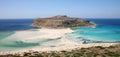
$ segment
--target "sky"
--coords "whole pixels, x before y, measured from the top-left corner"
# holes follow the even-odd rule
[[[120,0],[0,0],[0,18],[29,18],[48,17],[59,15],[65,15],[73,17],[88,18],[120,18]]]

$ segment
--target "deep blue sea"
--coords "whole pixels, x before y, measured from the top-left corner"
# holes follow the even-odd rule
[[[36,28],[31,27],[31,25],[34,21],[34,19],[0,19],[0,51],[3,50],[9,50],[18,49],[18,47],[20,48],[24,48],[31,47],[40,46],[41,44],[42,43],[49,40],[49,39],[41,41],[42,42],[37,41],[39,42],[36,41],[32,42],[28,42],[20,40],[21,39],[25,37],[29,37],[37,35],[40,35],[36,33],[38,32],[30,33],[32,35],[24,34],[24,37],[23,34],[14,34],[18,32],[17,31],[25,30],[29,30],[34,29]],[[74,30],[76,31],[70,34],[68,34],[68,38],[71,40],[75,41],[79,43],[80,41],[80,43],[84,41],[93,42],[120,42],[120,19],[94,19],[90,18],[92,19],[86,19],[89,20],[97,24],[97,27],[95,28],[86,27],[78,28],[79,27],[75,28],[71,28]],[[52,42],[56,42],[58,40],[53,40]],[[51,42],[51,40],[49,41]]]
[[[0,19],[0,31],[9,31],[22,30],[31,29],[31,26],[29,26],[33,23],[34,19]]]

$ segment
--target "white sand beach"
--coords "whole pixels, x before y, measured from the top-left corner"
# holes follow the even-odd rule
[[[43,29],[39,29],[36,31],[31,30],[23,31],[18,31],[14,34],[10,36],[8,36],[10,37],[3,40],[7,40],[12,41],[16,40],[20,40],[26,42],[36,42],[42,39],[55,39],[59,37],[60,37],[60,42],[56,43],[55,42],[51,43],[50,42],[46,43],[44,43],[41,45],[48,46],[54,46],[52,47],[46,47],[36,46],[31,48],[27,48],[19,50],[15,51],[17,50],[8,51],[10,52],[6,51],[0,51],[0,54],[10,54],[26,52],[30,50],[38,51],[42,52],[43,51],[49,51],[47,52],[52,51],[58,51],[67,50],[67,51],[77,48],[86,48],[95,46],[99,46],[108,47],[108,46],[117,44],[119,43],[87,43],[89,44],[78,43],[68,39],[67,36],[67,34],[74,32],[74,31],[69,28],[63,29],[51,29],[41,28]],[[37,35],[33,37],[32,35],[35,35],[33,34]],[[10,39],[15,39],[13,40]]]

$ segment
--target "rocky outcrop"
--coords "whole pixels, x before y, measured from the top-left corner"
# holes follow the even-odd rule
[[[90,21],[85,20],[81,18],[74,18],[66,16],[67,15],[61,15],[63,16],[60,15],[56,16],[48,18],[41,18],[35,19],[34,23],[31,25],[35,27],[46,28],[65,28],[78,27],[87,27],[85,26],[91,27],[95,27],[96,25],[95,24],[90,22]]]

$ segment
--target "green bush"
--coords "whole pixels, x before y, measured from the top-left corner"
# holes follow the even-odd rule
[[[105,49],[105,47],[99,46],[94,47],[96,48]]]

